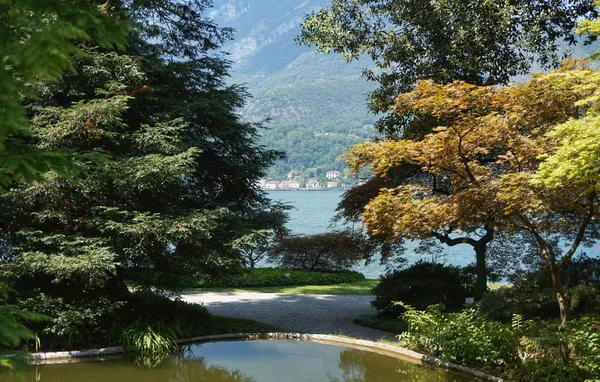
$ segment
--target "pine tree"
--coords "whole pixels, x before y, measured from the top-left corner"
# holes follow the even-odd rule
[[[254,183],[280,154],[264,150],[255,143],[260,126],[241,122],[237,112],[247,95],[241,86],[225,86],[228,62],[212,53],[231,33],[200,17],[208,2],[191,0],[186,2],[165,0],[148,4],[131,5],[125,12],[139,25],[131,35],[128,50],[122,53],[91,47],[82,47],[84,53],[72,61],[73,71],[54,82],[40,82],[35,85],[36,96],[27,105],[37,147],[71,151],[84,171],[71,179],[50,172],[43,183],[31,185],[24,184],[3,197],[2,226],[13,247],[11,259],[4,267],[25,304],[54,317],[51,333],[70,338],[100,325],[127,300],[126,277],[144,288],[177,288],[186,277],[233,270],[242,266],[234,241],[254,230],[272,229],[273,222],[281,221],[282,209],[273,209],[272,219],[265,215],[269,202]],[[262,210],[261,220],[253,219]]]

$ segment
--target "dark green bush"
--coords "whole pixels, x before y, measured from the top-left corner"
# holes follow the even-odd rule
[[[322,272],[274,268],[257,268],[245,270],[241,274],[228,275],[217,278],[207,277],[197,281],[196,287],[223,287],[240,288],[282,286],[321,285],[325,285],[347,283],[361,281],[365,279],[364,275],[358,272],[350,271]]]
[[[440,264],[420,261],[407,268],[388,273],[380,278],[380,282],[373,290],[376,299],[371,303],[377,309],[386,313],[397,315],[403,312],[401,307],[394,305],[397,300],[421,310],[432,304],[441,304],[450,309],[455,309],[463,306],[466,297],[472,296],[474,285],[473,278],[466,274],[459,268]]]
[[[269,261],[283,268],[319,271],[332,271],[349,270],[361,260],[371,258],[376,245],[361,233],[349,231],[338,231],[306,236],[298,236],[279,239],[269,254]]]
[[[513,314],[519,314],[526,318],[537,318],[550,319],[559,316],[559,311],[549,271],[545,268],[531,272],[521,271],[514,274],[510,279],[512,286],[488,292],[479,303],[479,309],[487,318],[501,321],[508,322]],[[570,313],[575,316],[586,314],[600,313],[600,259],[592,259],[584,256],[567,264],[561,274]]]
[[[511,380],[518,381],[544,382],[571,381],[576,382],[595,381],[594,376],[576,365],[570,364],[565,365],[560,363],[555,360],[543,359],[541,360],[531,359],[526,361],[518,368],[510,369],[504,368],[500,369],[504,374],[504,378]]]

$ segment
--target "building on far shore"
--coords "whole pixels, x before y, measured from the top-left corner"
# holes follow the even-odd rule
[[[318,189],[322,188],[321,183],[317,180],[313,179],[309,179],[306,183],[306,188],[309,189]]]
[[[268,190],[277,190],[279,187],[279,182],[277,181],[267,181],[264,188]]]
[[[300,187],[300,183],[301,182],[292,180],[290,181],[283,181],[279,183],[279,189],[299,189]]]
[[[339,187],[339,183],[336,181],[328,181],[327,184],[327,188],[329,189],[333,188],[337,188]]]
[[[287,178],[290,179],[294,179],[297,175],[298,174],[294,171],[289,171],[287,174]]]
[[[340,177],[341,176],[341,172],[336,170],[326,171],[326,178],[329,179],[336,179]]]
[[[366,184],[368,182],[369,178],[359,178],[358,181],[358,186],[360,186]]]

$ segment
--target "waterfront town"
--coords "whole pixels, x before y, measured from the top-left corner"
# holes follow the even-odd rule
[[[288,172],[285,180],[274,180],[263,178],[257,181],[258,186],[262,189],[272,191],[279,190],[283,191],[294,190],[301,190],[310,191],[325,190],[346,189],[356,185],[361,185],[367,182],[369,178],[352,178],[341,172],[336,170],[325,171],[324,176],[320,178],[314,177],[307,177],[316,174],[308,172],[304,173],[295,171]]]

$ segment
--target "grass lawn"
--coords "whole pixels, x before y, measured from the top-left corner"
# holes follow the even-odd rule
[[[275,286],[271,287],[239,288],[212,288],[192,289],[194,290],[210,292],[247,292],[270,293],[303,294],[319,294],[342,295],[371,295],[371,289],[378,284],[379,280],[372,279],[368,279],[362,281],[330,285],[317,285],[295,286]]]
[[[408,324],[399,318],[393,317],[389,317],[374,315],[368,315],[370,316],[365,316],[355,319],[353,323],[363,326],[388,332],[396,335],[408,330]]]

